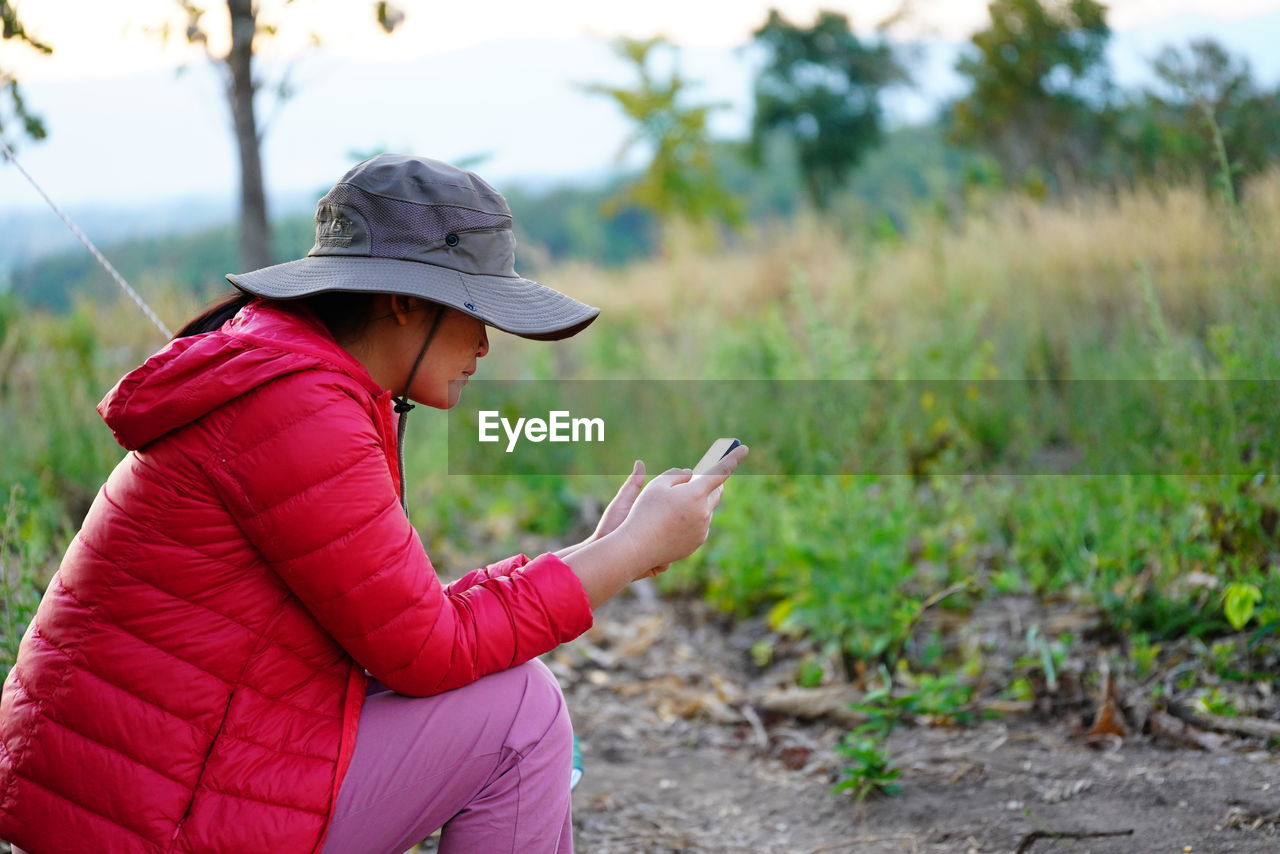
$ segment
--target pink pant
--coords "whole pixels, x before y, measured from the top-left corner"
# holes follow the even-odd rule
[[[448,692],[423,699],[399,695],[371,679],[359,723],[353,758],[340,790],[333,819],[323,850],[324,854],[402,854],[438,828],[443,828],[439,854],[572,854],[570,781],[572,732],[564,699],[556,679],[542,663],[535,660]]]

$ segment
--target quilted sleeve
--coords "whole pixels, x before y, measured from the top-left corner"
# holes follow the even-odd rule
[[[467,573],[446,586],[446,592],[450,595],[456,595],[484,581],[488,581],[508,576],[515,570],[529,564],[529,559],[523,554],[519,554]]]
[[[574,572],[553,554],[498,563],[509,571],[475,578],[468,586],[443,589],[416,533],[401,510],[386,456],[368,412],[344,388],[301,376],[279,382],[288,386],[238,417],[235,442],[215,458],[209,474],[238,525],[277,574],[317,620],[360,665],[395,692],[421,697],[449,690],[529,660],[582,633],[593,623],[588,597]]]

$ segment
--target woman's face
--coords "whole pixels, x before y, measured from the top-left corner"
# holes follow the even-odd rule
[[[414,375],[407,396],[416,403],[447,410],[457,404],[463,387],[489,348],[486,327],[481,321],[454,309],[413,297],[384,295],[375,304],[375,317],[359,340],[343,344],[366,367],[376,382],[398,395],[406,392],[405,384],[440,309],[445,311],[438,328]]]
[[[440,409],[449,409],[457,404],[461,393],[469,378],[477,370],[477,361],[487,353],[489,348],[486,327],[482,321],[449,307],[444,307],[444,314],[434,337],[415,374],[408,396],[414,401]],[[408,359],[403,375],[406,379],[435,318],[437,307],[428,303],[424,310],[417,313],[421,318],[417,343]]]

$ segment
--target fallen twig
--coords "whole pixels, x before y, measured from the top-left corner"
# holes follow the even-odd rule
[[[1014,854],[1026,854],[1037,840],[1044,839],[1077,839],[1126,836],[1134,834],[1134,828],[1124,830],[1114,831],[1085,831],[1081,832],[1065,831],[1043,831],[1039,830],[1031,832],[1024,836]]]
[[[1222,747],[1224,737],[1220,734],[1208,732],[1199,727],[1187,723],[1179,718],[1159,710],[1154,710],[1148,716],[1147,723],[1150,733],[1156,738],[1165,740],[1178,746],[1214,752]]]
[[[769,745],[769,738],[761,719],[752,706],[748,703],[743,705],[740,711],[743,716],[748,722],[752,728],[757,746],[763,749],[767,749]]]
[[[1280,722],[1257,718],[1216,715],[1196,712],[1178,703],[1170,702],[1167,710],[1176,717],[1199,728],[1266,740],[1280,738]]]
[[[974,582],[972,578],[967,578],[931,595],[920,604],[918,608],[917,619],[926,611],[935,606],[945,599],[972,586]]]
[[[830,718],[842,724],[855,725],[864,722],[865,716],[852,710],[851,705],[860,701],[863,696],[862,692],[850,685],[832,685],[812,688],[791,687],[769,691],[758,702],[759,707],[765,712],[803,719]]]

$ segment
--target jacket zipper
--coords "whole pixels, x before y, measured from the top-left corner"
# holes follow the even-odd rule
[[[184,812],[176,824],[171,836],[166,850],[171,851],[194,807],[194,802],[204,775],[204,770],[215,747],[228,718],[230,707],[236,692],[234,687],[230,692],[224,708],[224,712],[218,727],[213,736],[201,767],[201,773],[193,788],[192,795]]]

